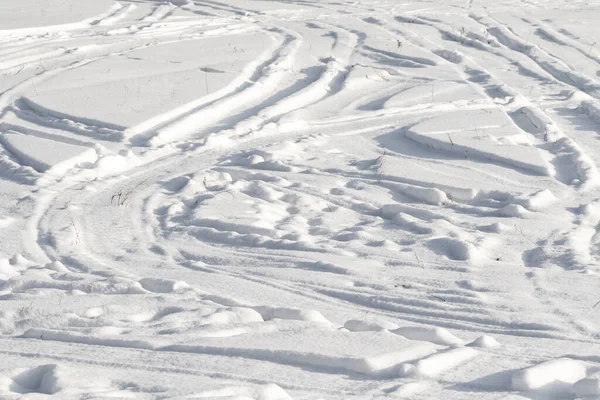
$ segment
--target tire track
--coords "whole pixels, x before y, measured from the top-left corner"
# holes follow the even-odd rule
[[[487,97],[503,109],[519,129],[523,130],[537,139],[539,149],[550,153],[554,156],[555,177],[566,184],[570,184],[574,177],[583,183],[582,189],[587,190],[600,184],[600,177],[593,159],[574,141],[563,133],[559,126],[550,117],[523,95],[494,76],[492,72],[486,69],[471,58],[452,59],[449,55],[445,55],[456,64],[465,66],[462,73],[470,81],[480,86]],[[450,35],[458,42],[463,41],[463,46],[470,45],[480,50],[486,51],[503,58],[510,62],[514,61],[508,56],[498,51],[494,50],[480,38],[472,39],[463,39],[442,28],[442,34]],[[574,165],[573,172],[561,172],[565,167],[570,165],[561,160],[565,157],[569,157]],[[428,25],[435,29],[439,29],[434,23],[423,22],[424,25]],[[555,144],[551,146],[546,145],[551,139]],[[473,20],[480,22],[478,18]],[[557,81],[561,84],[565,82]]]
[[[247,105],[249,101],[264,95],[263,87],[276,86],[285,73],[285,69],[292,63],[302,42],[298,35],[283,31],[284,38],[274,47],[266,51],[259,58],[249,65],[237,80],[231,86],[235,89],[226,88],[223,94],[217,93],[198,100],[138,125],[130,130],[132,134],[131,141],[136,144],[147,140],[154,145],[162,144],[181,139],[201,130],[203,126],[210,126],[227,116],[235,109]]]
[[[562,61],[557,59],[538,46],[530,45],[512,31],[497,21],[488,16],[486,17],[473,17],[476,21],[487,27],[487,31],[497,39],[499,43],[512,50],[524,55],[545,71],[564,84],[584,92],[597,99],[600,98],[600,84],[593,79],[581,73],[573,71],[569,66]]]

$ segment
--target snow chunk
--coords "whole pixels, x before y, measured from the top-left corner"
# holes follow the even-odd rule
[[[101,177],[120,173],[133,167],[140,163],[139,159],[130,151],[123,151],[118,154],[112,154],[106,155],[98,159],[95,165],[96,173]]]
[[[516,204],[510,204],[504,207],[503,207],[498,210],[498,214],[503,217],[521,217],[525,215],[529,212],[523,206]]]
[[[46,397],[45,395],[54,395],[67,389],[71,389],[75,388],[80,389],[92,388],[102,386],[108,387],[110,384],[107,380],[100,376],[95,376],[93,380],[83,376],[79,371],[54,364],[42,365],[29,369],[23,368],[5,372],[0,375],[0,393],[5,392],[23,394],[32,394],[37,393],[43,395],[37,398]],[[57,395],[57,397],[64,398],[64,396]],[[29,395],[23,397],[29,397]]]
[[[526,200],[524,204],[525,207],[530,210],[539,210],[553,203],[557,200],[551,191],[547,189],[545,189],[536,193]]]
[[[53,270],[60,273],[69,273],[70,271],[59,261],[55,261],[45,265],[45,268]]]
[[[500,233],[508,231],[512,228],[504,224],[500,223],[493,223],[489,225],[481,226],[478,228],[480,231],[494,233]]]
[[[96,151],[92,148],[45,139],[34,136],[9,132],[0,135],[0,142],[24,164],[32,167],[39,172],[45,172],[54,175],[63,175],[69,170],[77,166],[88,163],[93,164],[98,158]]]
[[[28,260],[20,254],[15,254],[9,261],[11,265],[16,266],[25,266],[33,264],[32,262]]]
[[[470,347],[460,347],[444,352],[440,352],[420,360],[414,364],[416,374],[422,376],[435,376],[466,362],[472,359],[480,354],[480,352]]]
[[[359,373],[374,376],[383,373],[390,368],[398,366],[400,372],[402,372],[401,366],[409,360],[419,358],[431,354],[434,349],[429,345],[418,345],[396,352],[356,360],[354,367],[354,370]]]
[[[457,156],[491,161],[511,168],[522,169],[544,176],[549,176],[553,174],[553,168],[536,147],[527,144],[527,139],[523,132],[516,128],[508,129],[515,124],[505,113],[492,110],[483,116],[480,110],[459,110],[461,111],[446,112],[414,125],[404,135],[413,141]],[[478,121],[474,127],[473,121]],[[502,139],[506,137],[510,140]]]
[[[280,387],[274,384],[268,384],[266,385],[262,385],[256,388],[248,388],[230,387],[202,392],[194,396],[194,398],[227,399],[236,399],[259,400],[291,400],[292,398]]]
[[[100,316],[104,314],[104,310],[100,307],[93,307],[95,308],[91,308],[85,311],[83,315],[87,318],[95,318]]]
[[[320,312],[313,310],[306,310],[291,308],[276,308],[264,306],[253,307],[259,313],[260,313],[265,320],[279,319],[294,320],[307,321],[331,324],[331,322],[324,317]]]
[[[51,364],[49,365],[43,365],[29,370],[21,369],[13,371],[12,384],[9,385],[10,391],[23,394],[28,393],[38,393],[50,395],[57,393],[60,389],[58,386],[58,380],[56,374],[57,365]]]
[[[515,373],[512,378],[512,386],[514,390],[525,391],[534,390],[558,381],[561,382],[574,383],[586,377],[587,371],[585,364],[580,361],[564,358],[552,360],[521,370]]]
[[[189,288],[189,286],[186,282],[180,281],[176,281],[167,279],[147,278],[143,278],[139,282],[143,288],[151,292],[158,293],[179,293]]]
[[[464,58],[464,54],[459,51],[455,50],[450,50],[440,49],[442,50],[435,51],[435,54],[443,58],[452,63],[458,64],[462,62]]]
[[[14,221],[14,219],[10,217],[0,217],[0,229],[5,228],[11,225]]]
[[[449,202],[447,195],[444,191],[436,188],[422,187],[413,185],[387,182],[382,182],[381,186],[387,187],[415,200],[432,205],[441,205]]]
[[[399,327],[395,324],[390,322],[373,322],[357,320],[349,320],[344,324],[344,328],[352,332],[380,331],[397,329]]]
[[[233,180],[230,174],[226,172],[210,171],[202,175],[203,185],[209,188],[220,187],[224,187],[228,184],[234,181]],[[199,181],[200,176],[193,176]]]
[[[444,328],[434,327],[402,327],[391,331],[408,339],[426,341],[442,345],[455,345],[462,344],[463,341]]]
[[[247,165],[253,165],[263,163],[265,162],[265,159],[261,156],[256,154],[252,154],[254,155],[249,156],[246,160]]]
[[[219,326],[260,322],[264,322],[263,316],[254,309],[245,307],[233,307],[229,309],[220,310],[214,313],[200,319],[198,322],[203,325],[215,325]]]
[[[470,260],[476,258],[478,252],[476,247],[472,244],[459,239],[447,237],[442,237],[440,238],[432,239],[427,242],[428,247],[436,253],[438,254],[442,254],[453,260]]]
[[[425,382],[410,382],[397,386],[394,390],[389,392],[391,394],[395,397],[402,398],[410,398],[410,397],[426,391],[429,389],[429,385]],[[410,375],[407,370],[406,373],[400,373],[404,376]]]

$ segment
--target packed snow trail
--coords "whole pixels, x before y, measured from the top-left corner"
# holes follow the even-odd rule
[[[19,6],[0,0],[0,398],[15,399],[28,396],[62,399],[100,398],[177,399],[201,398],[288,399],[571,399],[600,397],[599,197],[600,49],[596,48],[600,7],[589,1],[450,0],[446,2],[344,1],[185,0],[181,1],[19,1]]]

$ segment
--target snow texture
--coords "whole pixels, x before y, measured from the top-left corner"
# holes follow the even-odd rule
[[[42,0],[0,0],[0,399],[234,399],[238,400],[337,399],[559,400],[600,398],[600,203],[599,189],[600,131],[600,5],[590,0],[355,0]]]

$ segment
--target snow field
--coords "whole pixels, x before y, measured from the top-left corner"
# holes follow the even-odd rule
[[[598,183],[600,96],[596,26],[600,9],[591,1],[450,0],[445,2],[204,0],[200,1],[27,1],[0,3],[0,397],[75,399],[386,399],[574,399],[599,397],[598,284],[600,265]]]

